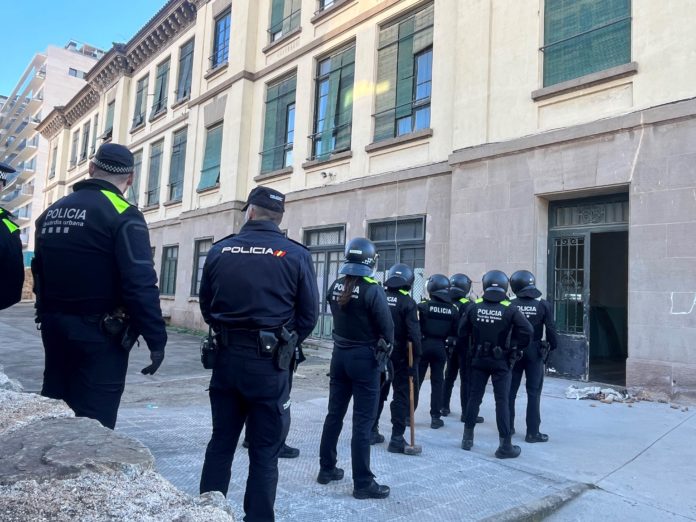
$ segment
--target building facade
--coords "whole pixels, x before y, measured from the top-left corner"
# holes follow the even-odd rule
[[[0,97],[0,158],[18,171],[10,178],[5,188],[0,190],[0,205],[14,213],[21,227],[21,234],[27,266],[33,252],[33,221],[41,212],[44,207],[43,190],[50,152],[48,141],[40,135],[36,128],[39,123],[53,108],[70,100],[85,84],[84,75],[97,61],[103,53],[96,48],[71,41],[64,47],[49,46],[45,52],[35,55],[9,96]]]
[[[669,394],[696,393],[696,294],[695,251],[696,185],[691,157],[696,151],[695,35],[689,23],[696,1],[657,3],[650,0],[529,0],[501,3],[477,0],[260,0],[256,2],[170,0],[128,43],[115,45],[86,75],[87,86],[62,108],[51,113],[39,127],[56,152],[55,168],[46,174],[45,204],[55,201],[87,172],[77,159],[107,139],[128,145],[136,156],[138,180],[128,197],[143,210],[150,227],[164,310],[173,323],[202,328],[197,296],[203,262],[212,242],[238,230],[244,218],[240,210],[250,188],[260,183],[288,193],[284,230],[311,250],[321,292],[335,278],[346,241],[355,236],[371,237],[380,251],[377,278],[394,262],[407,262],[417,269],[416,297],[427,274],[465,272],[478,284],[486,269],[532,269],[553,305],[563,342],[550,364],[558,374],[647,388]],[[315,337],[329,339],[332,321],[324,304]],[[84,145],[88,127],[99,131]]]

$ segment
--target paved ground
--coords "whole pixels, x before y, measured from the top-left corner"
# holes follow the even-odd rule
[[[318,465],[318,443],[326,408],[328,391],[328,352],[308,350],[309,360],[300,367],[293,392],[292,423],[289,442],[302,450],[300,459],[281,461],[278,497],[276,507],[278,520],[316,521],[379,520],[470,520],[515,518],[529,512],[541,515],[575,492],[578,484],[589,484],[595,487],[550,516],[553,521],[589,520],[602,517],[609,520],[696,520],[696,499],[693,488],[696,481],[696,420],[695,407],[685,412],[660,403],[612,404],[564,399],[563,393],[570,382],[559,379],[547,379],[543,402],[543,427],[552,437],[548,444],[529,445],[517,438],[523,452],[518,460],[499,461],[492,456],[497,444],[491,393],[486,396],[481,414],[488,420],[477,428],[474,451],[465,453],[459,447],[463,427],[457,407],[443,429],[431,431],[426,410],[417,411],[417,436],[424,449],[421,457],[388,454],[385,444],[373,447],[371,464],[379,482],[392,486],[392,495],[385,501],[356,501],[351,496],[349,452],[350,421],[348,417],[339,444],[339,465],[346,468],[345,480],[322,487],[315,482]],[[195,495],[206,443],[210,433],[210,418],[206,390],[209,374],[198,362],[198,339],[190,335],[171,333],[167,357],[159,373],[149,378],[138,373],[147,362],[146,347],[134,350],[117,429],[138,438],[153,451],[159,471],[180,489]],[[0,312],[0,362],[9,376],[20,380],[30,392],[39,389],[43,362],[41,347],[28,304]],[[240,447],[234,464],[229,499],[239,515],[248,463],[246,452]],[[388,411],[380,422],[383,433],[389,434]],[[517,431],[524,433],[524,426],[518,421]],[[517,411],[524,411],[524,395]],[[427,380],[422,393],[430,393]]]

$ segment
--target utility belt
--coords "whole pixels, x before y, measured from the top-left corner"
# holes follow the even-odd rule
[[[288,370],[298,342],[298,336],[296,332],[290,331],[284,326],[273,329],[254,331],[233,329],[225,327],[221,327],[218,334],[214,335],[213,330],[209,330],[208,337],[203,340],[201,347],[201,360],[205,369],[214,369],[218,351],[222,348],[232,350],[253,349],[260,358],[272,359],[276,368],[280,370]]]
[[[138,341],[139,333],[132,324],[130,318],[122,308],[118,308],[112,312],[99,316],[99,324],[102,331],[108,336],[117,341],[121,348],[129,353],[133,347]]]
[[[481,359],[488,358],[490,359],[507,361],[510,366],[514,365],[515,362],[520,359],[522,355],[522,351],[515,348],[513,349],[505,349],[497,345],[493,345],[489,342],[485,342],[485,343],[478,345],[474,348],[473,357],[475,359]]]

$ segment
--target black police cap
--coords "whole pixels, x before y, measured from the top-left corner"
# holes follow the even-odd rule
[[[129,174],[134,171],[134,158],[132,153],[123,145],[112,143],[101,144],[92,161],[97,168],[107,173],[116,175]]]
[[[280,192],[265,186],[257,186],[250,192],[246,204],[241,210],[245,212],[249,205],[252,204],[275,212],[284,213],[284,207],[285,195]]]

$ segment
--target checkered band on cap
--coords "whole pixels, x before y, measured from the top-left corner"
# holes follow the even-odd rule
[[[115,166],[104,163],[93,157],[93,163],[100,169],[106,172],[117,174],[128,174],[133,172],[134,168],[125,166]]]

